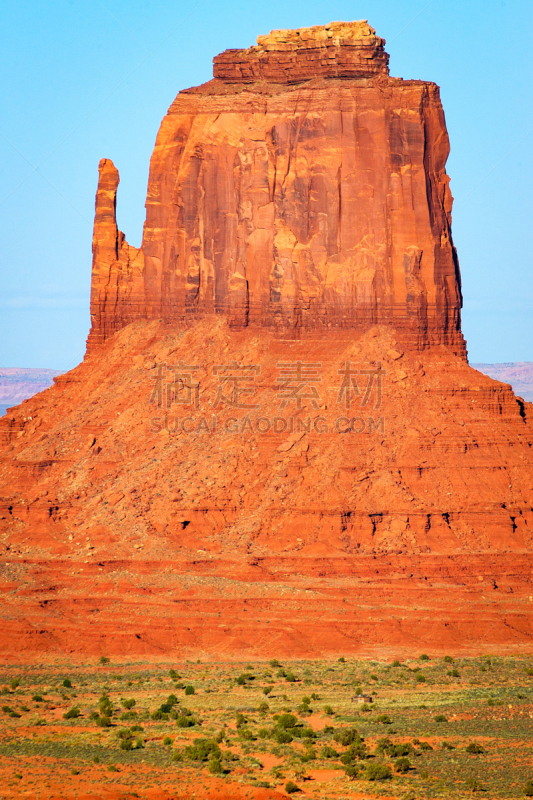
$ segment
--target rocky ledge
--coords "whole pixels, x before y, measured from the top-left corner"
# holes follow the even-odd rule
[[[228,49],[214,58],[214,77],[230,83],[249,83],[263,81],[286,84],[295,83],[318,77],[354,78],[388,74],[388,55],[384,50],[385,40],[375,35],[375,31],[366,20],[349,22],[333,22],[327,25],[293,30],[273,30],[270,34],[257,37],[257,46],[246,49]]]

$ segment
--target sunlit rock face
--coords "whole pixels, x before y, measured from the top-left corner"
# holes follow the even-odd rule
[[[214,81],[179,93],[162,123],[151,161],[143,241],[140,250],[130,247],[117,229],[114,211],[118,174],[111,160],[101,161],[94,238],[91,347],[133,320],[156,319],[185,326],[209,313],[224,314],[233,327],[259,326],[304,334],[336,328],[367,329],[375,323],[390,323],[415,350],[444,344],[460,355],[466,353],[460,329],[461,290],[458,263],[451,235],[451,198],[445,167],[449,146],[438,86],[431,83],[390,78],[383,41],[365,21],[270,33],[258,38],[258,47],[227,51],[214,59]]]

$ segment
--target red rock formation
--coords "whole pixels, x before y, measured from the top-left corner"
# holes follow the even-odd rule
[[[332,327],[364,329],[378,322],[390,323],[417,349],[441,343],[464,355],[464,341],[460,332],[461,291],[458,264],[451,236],[451,199],[445,167],[449,145],[438,88],[436,84],[389,78],[383,42],[366,23],[336,24],[330,26],[275,33],[259,39],[259,46],[245,51],[229,51],[215,59],[215,79],[202,87],[180,92],[162,123],[151,162],[144,236],[140,252],[127,246],[112,214],[118,177],[112,162],[103,163],[97,198],[94,242],[93,280],[91,345],[104,341],[110,333],[137,319],[162,319],[171,326],[189,324],[209,313],[223,313],[234,327],[256,326],[315,333]],[[296,76],[303,84],[287,86]]]
[[[178,96],[160,130],[151,165],[145,230],[141,250],[131,249],[117,229],[114,211],[118,174],[109,160],[101,163],[96,208],[90,348],[83,363],[0,420],[0,540],[3,582],[0,652],[7,658],[30,652],[198,657],[299,656],[340,653],[485,652],[489,649],[532,650],[533,406],[516,398],[512,390],[467,366],[459,323],[459,275],[450,232],[451,198],[444,166],[449,146],[436,85],[372,77],[316,78],[297,87],[281,83],[228,83],[222,78]],[[310,53],[322,60],[321,32],[311,28],[318,47],[292,48],[296,34],[267,37],[249,63],[274,70],[271,44],[285,38],[299,70]]]

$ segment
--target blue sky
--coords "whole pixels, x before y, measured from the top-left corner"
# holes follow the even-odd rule
[[[122,176],[118,200],[118,222],[131,244],[140,245],[149,161],[159,123],[178,90],[210,80],[213,56],[227,48],[253,45],[256,36],[277,28],[299,27],[339,20],[367,19],[387,41],[392,75],[436,81],[440,86],[452,147],[448,166],[454,198],[453,231],[461,265],[465,303],[463,322],[471,362],[533,361],[533,272],[531,268],[532,170],[533,125],[530,58],[533,30],[531,4],[525,0],[510,2],[468,0],[331,2],[271,0],[264,4],[207,0],[151,2],[147,0],[50,0],[46,3],[22,0],[3,4],[0,13],[2,112],[0,123],[0,366],[69,369],[82,359],[88,327],[92,224],[98,160],[112,157]]]

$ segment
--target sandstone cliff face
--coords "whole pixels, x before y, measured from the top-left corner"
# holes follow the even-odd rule
[[[173,326],[184,326],[210,313],[224,314],[233,327],[259,326],[300,333],[323,331],[332,327],[364,330],[381,321],[393,325],[417,350],[442,343],[461,355],[465,353],[460,327],[461,292],[458,264],[451,236],[451,197],[445,167],[449,145],[438,88],[436,84],[389,78],[383,42],[365,22],[282,32],[259,38],[259,46],[246,51],[228,51],[215,59],[215,79],[204,86],[179,93],[162,123],[151,162],[145,228],[140,252],[129,247],[116,229],[113,211],[118,175],[111,161],[103,162],[96,204],[90,346],[96,345],[116,330],[137,319],[161,319]],[[353,66],[340,68],[342,59]]]

